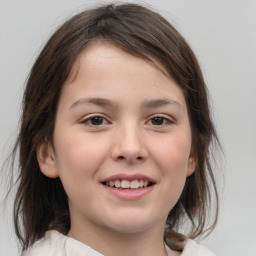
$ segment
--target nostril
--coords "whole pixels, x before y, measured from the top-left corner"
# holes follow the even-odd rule
[[[135,160],[143,160],[143,157],[139,156],[135,158],[137,159]],[[118,159],[121,160],[126,159],[124,156],[119,156]]]

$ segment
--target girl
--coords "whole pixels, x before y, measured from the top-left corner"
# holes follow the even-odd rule
[[[108,5],[82,12],[64,23],[49,40],[37,59],[30,73],[24,96],[22,121],[16,148],[19,152],[20,167],[14,214],[16,233],[22,245],[23,256],[55,255],[104,255],[108,256],[125,255],[166,255],[173,256],[214,255],[209,250],[195,243],[192,239],[202,234],[207,228],[212,229],[216,223],[218,206],[213,223],[206,227],[207,214],[210,209],[213,194],[218,200],[215,182],[209,159],[209,146],[217,137],[209,112],[206,89],[199,65],[191,49],[182,37],[163,17],[151,10],[135,4],[122,4],[117,6]],[[187,235],[180,233],[187,219],[192,225]]]

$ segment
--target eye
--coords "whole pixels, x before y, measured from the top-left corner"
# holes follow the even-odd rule
[[[92,116],[90,117],[89,117],[82,121],[83,124],[91,126],[99,126],[103,125],[108,124],[108,123],[107,119],[101,116]]]
[[[163,117],[155,117],[151,119],[151,123],[154,125],[163,125],[164,121],[165,121]]]
[[[149,121],[148,120],[149,124],[156,126],[164,126],[170,124],[174,123],[173,122],[173,121],[165,117],[161,116],[156,116],[152,117]]]

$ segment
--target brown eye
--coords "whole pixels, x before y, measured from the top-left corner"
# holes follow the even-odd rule
[[[103,124],[104,119],[103,118],[99,116],[96,116],[90,119],[91,120],[91,124],[94,125],[99,125]]]
[[[84,125],[93,126],[99,126],[108,124],[108,121],[106,120],[107,119],[101,116],[91,116],[93,117],[88,117],[88,118],[82,121],[82,122]]]
[[[159,126],[163,127],[173,124],[173,121],[170,119],[166,117],[160,116],[155,116],[151,118],[150,118],[148,122],[148,124],[155,126]]]
[[[151,119],[152,124],[155,125],[163,125],[165,119],[162,117],[155,117]]]

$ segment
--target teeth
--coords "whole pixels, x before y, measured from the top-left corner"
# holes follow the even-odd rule
[[[139,188],[139,184],[138,180],[134,180],[130,182],[130,186],[131,188],[135,188],[135,189]]]
[[[114,181],[115,187],[118,188],[122,185],[121,184],[119,180],[115,180],[117,181]]]
[[[139,187],[143,187],[144,186],[144,182],[145,181],[141,180],[139,182]]]
[[[121,188],[129,188],[130,184],[131,183],[127,180],[122,180],[121,183]]]
[[[147,186],[149,182],[148,181],[144,181],[144,184],[143,184],[145,188]]]
[[[135,189],[141,188],[143,187],[147,187],[150,183],[149,181],[145,180],[134,180],[130,181],[126,180],[113,180],[115,181],[110,181],[106,182],[106,185],[112,187],[120,188],[125,189],[130,189],[128,188]]]

